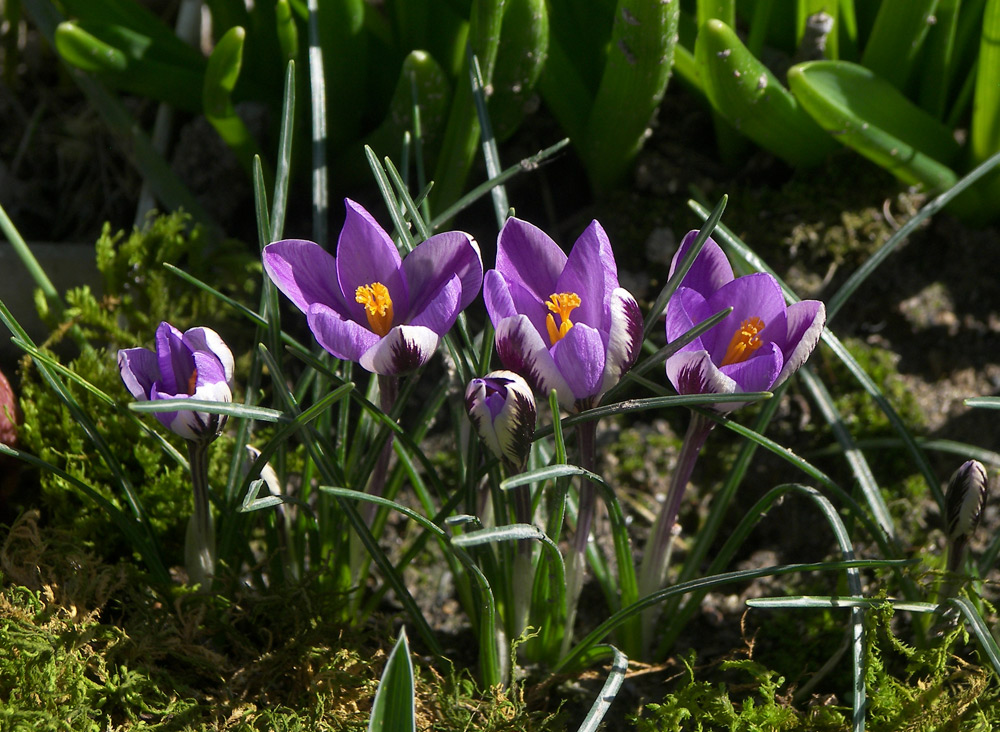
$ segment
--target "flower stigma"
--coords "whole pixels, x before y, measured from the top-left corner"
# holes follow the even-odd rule
[[[388,289],[381,283],[376,281],[369,285],[359,286],[356,290],[356,302],[364,306],[367,318],[372,331],[383,337],[389,332],[393,323],[393,305]]]
[[[572,311],[581,305],[581,298],[576,293],[553,293],[546,303],[549,313],[546,318],[546,324],[550,341],[553,346],[574,326],[569,317]],[[553,314],[558,315],[562,321],[557,328]]]
[[[197,368],[194,368],[191,374],[188,382],[188,386],[187,393],[193,396],[196,390],[196,385],[198,374]]]
[[[744,362],[763,344],[758,334],[764,329],[765,324],[759,317],[753,316],[742,321],[732,337],[720,366],[724,366]]]

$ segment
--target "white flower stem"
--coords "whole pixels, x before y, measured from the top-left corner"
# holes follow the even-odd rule
[[[189,462],[194,502],[193,512],[189,520],[185,541],[185,561],[190,583],[202,585],[203,589],[209,589],[215,570],[216,548],[214,523],[211,511],[208,480],[208,449],[210,441],[188,440]]]
[[[678,516],[684,493],[689,482],[698,456],[715,422],[697,413],[693,413],[671,481],[666,499],[651,530],[643,555],[639,574],[638,587],[639,597],[642,598],[664,587],[674,536],[674,526]],[[653,628],[659,615],[659,608],[653,607],[643,612],[643,644],[647,650],[651,647]]]

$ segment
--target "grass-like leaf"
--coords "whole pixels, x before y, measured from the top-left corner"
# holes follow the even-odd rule
[[[609,651],[613,656],[613,660],[609,674],[596,699],[577,732],[595,732],[599,728],[624,681],[628,668],[628,659],[626,655],[613,646],[604,646],[603,650]]]
[[[182,398],[163,399],[153,401],[133,402],[129,404],[129,409],[137,412],[152,413],[171,411],[196,411],[229,416],[246,419],[254,419],[269,422],[289,421],[288,417],[278,410],[261,407],[251,406],[239,403],[192,399]]]
[[[414,672],[405,627],[400,630],[399,638],[388,658],[375,695],[368,727],[369,732],[416,732],[415,692]]]

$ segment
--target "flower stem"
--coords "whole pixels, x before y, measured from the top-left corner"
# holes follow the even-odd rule
[[[388,468],[393,447],[393,435],[391,434],[382,448],[369,480],[367,492],[372,495],[379,497],[383,495],[388,472]],[[398,377],[393,376],[379,375],[378,380],[380,407],[383,413],[390,415],[397,398],[399,389]],[[364,514],[368,524],[371,526],[377,507],[374,503],[367,503]]]
[[[189,460],[194,502],[193,512],[188,524],[185,542],[185,560],[190,584],[200,584],[208,590],[215,570],[216,546],[214,524],[211,512],[208,481],[208,462],[207,458],[209,442],[190,440],[188,444]]]
[[[567,650],[573,636],[572,630],[574,625],[579,597],[582,590],[586,560],[586,551],[596,506],[596,494],[593,484],[586,478],[581,478],[577,516],[577,524],[573,547],[566,569],[566,583],[567,617],[563,653]],[[596,421],[588,421],[578,425],[577,430],[580,467],[592,472],[595,463]]]
[[[715,422],[697,413],[693,413],[671,481],[666,499],[651,530],[644,552],[639,575],[639,598],[644,597],[663,588],[674,538],[674,527],[678,516],[684,493],[689,482],[698,456]],[[653,626],[658,616],[658,608],[653,607],[643,613],[643,628],[644,646],[648,649],[652,641]]]

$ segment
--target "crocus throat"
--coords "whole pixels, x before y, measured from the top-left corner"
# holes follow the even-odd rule
[[[573,310],[581,305],[581,298],[576,293],[553,293],[546,303],[549,313],[546,318],[546,325],[551,344],[555,345],[574,326],[569,316]],[[561,321],[558,328],[553,314],[558,315]]]
[[[391,328],[393,323],[393,307],[390,295],[386,287],[381,282],[373,282],[372,284],[359,286],[356,291],[356,302],[364,305],[368,322],[371,330],[380,336],[385,336]]]
[[[765,328],[765,323],[758,317],[754,316],[743,320],[731,339],[724,357],[720,365],[723,366],[744,362],[763,344],[758,334]]]

